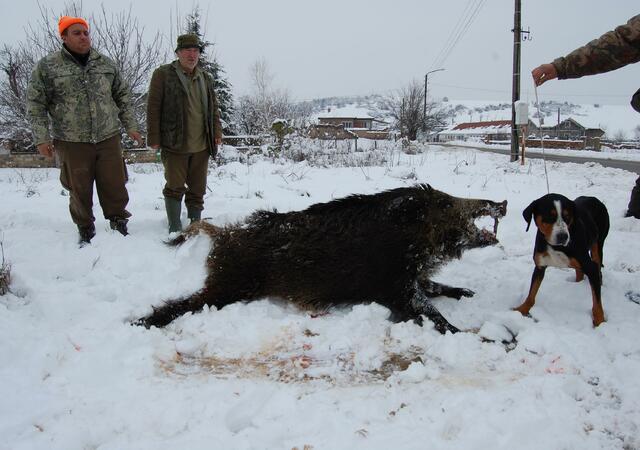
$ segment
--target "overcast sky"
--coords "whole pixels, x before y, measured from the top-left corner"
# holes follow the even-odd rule
[[[249,66],[258,59],[266,60],[274,76],[274,86],[287,89],[298,100],[332,96],[382,94],[396,90],[414,79],[423,81],[426,71],[441,68],[446,70],[429,75],[429,98],[472,99],[510,101],[513,57],[513,0],[486,0],[474,20],[444,61],[436,67],[439,57],[464,12],[478,0],[327,0],[321,1],[289,0],[213,0],[196,3],[182,2],[179,8],[183,15],[193,3],[201,7],[207,39],[216,42],[215,55],[224,67],[237,95],[250,91]],[[535,99],[530,73],[535,66],[561,56],[597,37],[639,13],[636,0],[524,0],[522,15],[523,29],[531,28],[531,40],[522,43],[522,99]],[[547,83],[539,89],[540,100],[553,99],[578,103],[628,103],[631,96],[640,86],[640,63],[610,73],[581,79]],[[104,2],[85,0],[82,5],[86,15],[98,10],[103,2],[109,11],[118,12],[131,6],[134,15],[151,31],[161,30],[168,38],[177,7],[176,0],[110,0]],[[39,12],[36,0],[2,1],[3,25],[0,29],[0,43],[14,43],[23,37],[25,24],[37,22]],[[65,0],[42,0],[49,8],[62,12]]]

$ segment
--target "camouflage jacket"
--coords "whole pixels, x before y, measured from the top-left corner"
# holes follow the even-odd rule
[[[162,148],[178,152],[184,151],[186,103],[186,91],[178,75],[179,63],[175,60],[173,63],[162,65],[154,71],[150,83],[147,102],[147,126],[148,134],[147,141],[148,145],[160,145]],[[206,101],[205,125],[207,143],[210,154],[215,157],[217,150],[215,139],[222,137],[222,132],[219,107],[214,88],[214,81],[210,74],[202,71],[204,77],[207,94]]]
[[[559,79],[578,78],[587,75],[592,75],[614,70],[629,64],[640,61],[640,15],[632,17],[625,25],[620,26],[570,53],[564,57],[558,58],[553,61]]]
[[[27,92],[27,107],[36,146],[53,138],[65,141],[91,143],[99,142],[118,134],[122,124],[127,131],[138,131],[138,126],[134,118],[128,87],[121,77],[113,61],[100,53],[92,49],[86,66],[80,65],[64,47],[60,50],[41,59],[34,68]],[[51,136],[48,130],[51,123]]]

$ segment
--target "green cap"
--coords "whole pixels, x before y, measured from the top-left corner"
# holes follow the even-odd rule
[[[203,45],[199,38],[196,34],[186,34],[178,36],[177,41],[177,46],[175,50],[176,52],[180,49],[191,48],[198,48],[202,53],[203,49]]]

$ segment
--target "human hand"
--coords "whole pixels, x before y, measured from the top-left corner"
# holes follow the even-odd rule
[[[215,137],[217,138],[214,139],[216,146],[218,146],[222,145],[222,138]]]
[[[37,145],[37,149],[40,154],[48,158],[52,158],[54,153],[54,149],[53,145],[49,142],[48,142]]]
[[[150,145],[150,149],[151,148],[155,150],[157,150],[161,147],[160,146],[159,144],[152,144],[154,145]]]
[[[136,146],[138,147],[142,147],[143,145],[143,140],[141,134],[137,131],[129,131],[127,133],[130,138],[136,142]]]
[[[555,79],[558,75],[555,66],[552,64],[543,64],[538,67],[532,70],[532,75],[535,85],[539,86],[548,80]]]

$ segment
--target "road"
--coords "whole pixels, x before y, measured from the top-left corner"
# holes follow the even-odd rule
[[[633,172],[640,175],[640,161],[634,161],[610,159],[593,158],[587,157],[575,157],[567,155],[547,154],[545,156],[546,160],[550,161],[567,162],[577,163],[592,162],[600,164],[605,167],[617,168]],[[460,148],[471,148],[482,151],[506,155],[507,157],[510,153],[510,149],[491,148],[470,146],[464,145],[466,146],[457,146]],[[542,155],[538,149],[536,149],[536,153],[526,153],[526,158],[542,159]],[[434,143],[434,145],[450,146],[451,147],[456,146],[455,144],[439,143]]]

